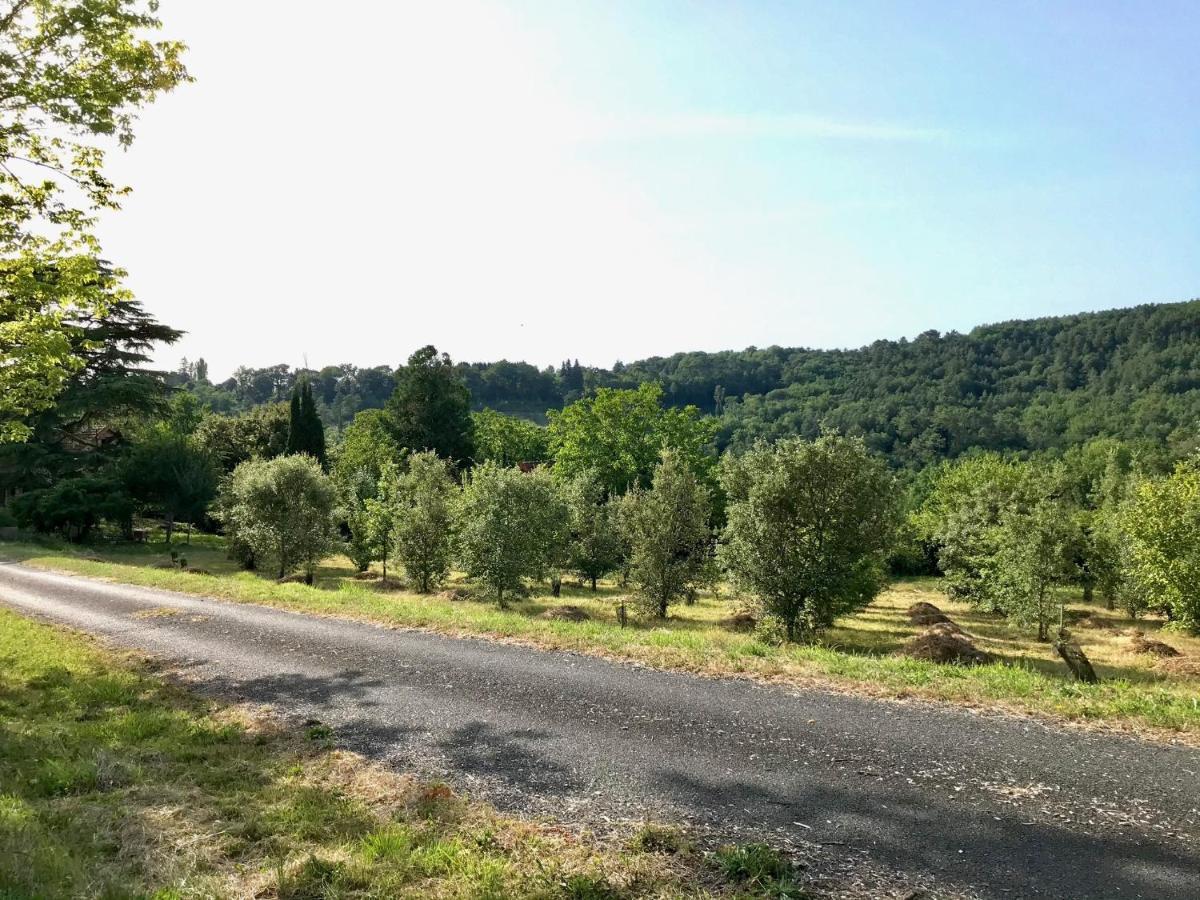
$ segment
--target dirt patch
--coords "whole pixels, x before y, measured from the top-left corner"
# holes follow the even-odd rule
[[[539,614],[538,618],[542,619],[551,620],[575,622],[582,622],[590,620],[591,617],[588,612],[580,607],[572,605],[563,605],[548,609]]]
[[[1162,658],[1155,664],[1154,669],[1171,675],[1189,677],[1200,677],[1200,657],[1196,657],[1179,655],[1175,657]]]
[[[1163,642],[1148,638],[1141,632],[1135,632],[1130,641],[1130,648],[1134,653],[1155,655],[1166,658],[1178,657],[1182,655],[1177,649]]]
[[[749,632],[754,630],[757,625],[757,620],[755,616],[748,612],[739,612],[729,617],[722,622],[723,626],[732,630],[744,632]]]
[[[903,656],[940,663],[963,665],[973,665],[986,663],[990,661],[989,655],[978,649],[965,635],[952,633],[945,629],[939,632],[931,628],[908,641],[900,652]],[[938,623],[943,626],[948,623]]]
[[[469,589],[461,587],[454,587],[439,592],[436,596],[440,599],[452,601],[464,601],[474,599],[472,593]]]

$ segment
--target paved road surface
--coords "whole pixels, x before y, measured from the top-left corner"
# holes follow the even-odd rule
[[[274,705],[287,714],[317,718],[333,727],[340,743],[378,759],[451,779],[502,806],[583,821],[649,815],[820,845],[824,853],[859,854],[873,867],[935,877],[938,884],[989,897],[1200,899],[1200,752],[932,705],[888,703],[832,693],[657,672],[586,657],[384,628],[48,573],[0,563],[0,602],[169,659],[214,691]],[[134,614],[165,606],[180,614],[139,618]]]

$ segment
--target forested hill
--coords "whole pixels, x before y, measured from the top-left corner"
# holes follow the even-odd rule
[[[711,353],[689,352],[601,369],[570,363],[542,370],[524,363],[461,363],[458,368],[472,391],[473,403],[535,418],[600,386],[632,387],[643,381],[660,382],[671,405],[692,404],[722,417],[721,443],[737,448],[789,434],[815,435],[823,425],[864,433],[873,447],[889,455],[897,465],[916,466],[974,448],[1039,450],[1070,446],[1096,436],[1148,439],[1179,451],[1194,443],[1200,424],[1200,300],[981,326],[967,334],[927,332],[913,340],[882,340],[854,351],[772,348]],[[391,391],[391,370],[336,366],[309,373],[327,424],[344,424],[360,409],[381,406]],[[188,363],[179,377],[218,410],[234,411],[286,398],[299,372],[282,365],[265,369],[241,369],[228,381],[212,386]]]

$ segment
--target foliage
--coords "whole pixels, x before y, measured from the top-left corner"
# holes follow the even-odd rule
[[[449,573],[453,547],[453,531],[452,510],[457,488],[446,462],[430,451],[411,456],[408,470],[398,481],[398,507],[395,519],[395,537],[396,555],[403,565],[407,576],[421,593],[427,593]]]
[[[365,472],[371,480],[377,480],[385,463],[390,461],[400,465],[403,460],[403,451],[392,437],[387,416],[382,410],[366,410],[357,414],[354,419],[344,430],[341,437],[333,452],[333,470],[335,474],[345,476],[357,472]]]
[[[570,545],[568,567],[590,583],[593,591],[597,590],[597,581],[618,567],[623,558],[623,544],[617,526],[614,501],[605,501],[603,487],[597,478],[588,473],[583,473],[568,483],[564,490],[571,511]]]
[[[710,500],[709,494],[685,459],[669,449],[663,451],[660,462],[653,472],[651,487],[647,490],[635,486],[622,500],[619,507],[619,523],[630,551],[630,578],[644,607],[655,616],[664,618],[672,602],[688,598],[703,574],[710,547],[711,534],[709,528]]]
[[[395,538],[401,501],[400,473],[396,463],[389,461],[383,464],[378,478],[375,482],[373,493],[362,500],[361,525],[364,542],[371,552],[371,558],[381,560],[383,581],[387,581],[387,564]]]
[[[546,429],[530,421],[488,409],[472,413],[475,447],[475,461],[480,462],[491,460],[503,466],[517,465],[521,463],[540,464],[549,461],[549,437]]]
[[[1179,627],[1200,633],[1200,457],[1179,465],[1171,476],[1157,480],[1144,480],[1137,484],[1123,510],[1122,523],[1128,535],[1128,560],[1131,578],[1149,606],[1162,608]]]
[[[618,495],[635,486],[647,487],[663,450],[670,449],[675,458],[705,482],[712,483],[716,456],[711,446],[716,427],[715,420],[702,417],[695,407],[663,408],[661,387],[647,382],[632,390],[603,389],[550,415],[549,435],[557,471],[567,479],[592,471],[610,496]]]
[[[206,415],[197,426],[195,436],[198,445],[213,455],[224,471],[230,472],[241,463],[251,459],[271,459],[286,453],[290,422],[288,404],[278,403],[259,407],[240,415],[232,416],[213,414]]]
[[[138,0],[68,0],[56,3],[15,0],[0,17],[0,178],[0,358],[0,441],[28,438],[32,433],[25,418],[50,406],[62,387],[84,365],[71,334],[71,320],[81,316],[102,318],[113,301],[131,299],[120,286],[121,272],[99,262],[99,245],[93,233],[96,212],[116,208],[127,191],[104,175],[106,144],[114,140],[126,147],[133,139],[134,112],[189,77],[181,62],[183,45],[174,41],[152,41],[145,36],[159,28],[154,2]]]
[[[289,426],[287,442],[287,453],[304,453],[310,455],[325,467],[326,463],[326,446],[324,428],[314,403],[311,385],[306,379],[293,392],[289,408]]]
[[[1056,618],[1062,625],[1063,597],[1055,588],[1068,582],[1074,573],[1073,558],[1078,532],[1063,501],[1053,495],[1054,486],[1050,475],[1029,475],[1023,496],[1004,511],[996,531],[996,550],[993,558],[986,563],[983,576],[986,593],[993,598],[992,607],[1004,610],[1010,621],[1021,627],[1036,626],[1038,641],[1050,640],[1050,626]]]
[[[380,554],[373,535],[372,518],[365,503],[376,496],[378,491],[379,474],[373,474],[366,468],[352,469],[335,469],[332,477],[337,497],[337,516],[348,532],[344,551],[358,572],[366,572]]]
[[[407,364],[396,371],[396,387],[386,407],[391,420],[393,436],[399,445],[413,451],[430,450],[458,464],[470,459],[474,451],[469,391],[446,353],[439,355],[433,346],[425,346],[411,355]]]
[[[214,459],[188,436],[166,426],[161,425],[148,430],[133,446],[124,466],[125,477],[129,492],[139,502],[162,513],[166,528],[166,542],[170,542],[176,522],[201,523],[209,504],[215,497],[217,488],[217,471]]]
[[[914,522],[921,535],[936,548],[939,567],[945,575],[944,588],[950,597],[968,601],[986,610],[1003,611],[994,606],[997,597],[986,590],[984,570],[997,552],[997,530],[1004,512],[1011,505],[1023,482],[1024,473],[1021,465],[994,454],[985,454],[953,463],[943,463],[935,475],[932,488]]]
[[[232,537],[250,548],[257,560],[273,560],[281,579],[298,566],[303,566],[307,581],[311,582],[316,565],[332,548],[333,528],[334,488],[314,458],[304,455],[293,455],[267,460],[251,460],[240,464],[223,484],[219,515]]]
[[[122,482],[111,473],[103,472],[96,474],[84,474],[61,481],[49,487],[33,490],[20,495],[13,503],[13,514],[19,525],[45,533],[59,532],[69,539],[77,541],[87,541],[96,526],[105,521],[118,525],[125,531],[129,531],[135,504]]]
[[[755,595],[768,613],[783,621],[789,641],[801,634],[830,626],[837,617],[867,606],[884,584],[884,554],[890,546],[894,524],[894,500],[891,479],[882,461],[870,455],[861,439],[826,434],[811,443],[798,438],[781,442],[773,447],[760,446],[740,458],[726,457],[723,481],[730,504],[719,558],[737,584]]]
[[[570,525],[570,512],[550,474],[541,469],[528,473],[487,462],[469,472],[455,510],[454,519],[461,563],[467,573],[491,587],[500,606],[505,604],[505,593],[521,590],[523,579],[545,577],[558,562]]]

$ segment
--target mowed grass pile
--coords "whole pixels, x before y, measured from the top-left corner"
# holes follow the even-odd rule
[[[442,785],[421,783],[329,746],[326,727],[288,731],[274,719],[200,700],[154,676],[140,662],[115,656],[82,639],[0,609],[0,898],[157,897],[358,898],[362,897],[577,898],[745,896],[745,883],[679,837],[668,851],[639,839],[636,829],[601,840],[585,833],[506,818],[461,798]],[[780,896],[777,884],[766,884],[753,896]]]
[[[404,590],[393,574],[389,586],[356,577],[347,560],[334,556],[319,571],[316,585],[286,584],[236,569],[217,538],[175,547],[200,574],[159,567],[169,559],[162,545],[117,545],[88,549],[0,544],[0,555],[33,565],[142,585],[405,627],[517,640],[549,648],[604,655],[656,666],[716,675],[748,675],[798,684],[817,682],[892,698],[918,697],[972,705],[993,706],[1076,721],[1102,722],[1128,729],[1170,732],[1200,743],[1200,676],[1155,668],[1156,658],[1130,652],[1130,633],[1135,627],[1166,641],[1191,658],[1200,659],[1200,639],[1163,630],[1157,620],[1134,621],[1072,595],[1067,606],[1073,634],[1094,663],[1103,682],[1089,686],[1074,681],[1051,647],[997,618],[945,600],[934,580],[899,582],[859,614],[847,617],[813,643],[785,644],[736,626],[740,603],[725,590],[718,597],[705,592],[696,604],[673,606],[668,621],[638,619],[623,629],[617,619],[618,586],[606,582],[597,594],[582,586],[565,583],[561,598],[552,598],[544,585],[503,611],[484,599],[455,599],[445,594],[421,595]],[[921,599],[938,605],[971,635],[977,646],[997,660],[993,665],[961,667],[905,658],[897,653],[907,640],[922,631],[906,617],[907,607]],[[589,619],[578,622],[546,618],[546,613],[565,604],[583,609]]]

